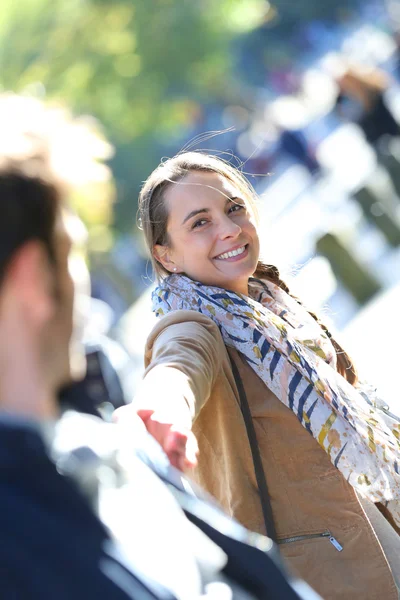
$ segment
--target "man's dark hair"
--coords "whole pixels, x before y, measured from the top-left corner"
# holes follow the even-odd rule
[[[8,266],[15,252],[27,242],[36,240],[42,243],[50,259],[53,263],[55,258],[54,247],[54,236],[55,224],[61,195],[55,183],[49,181],[40,175],[40,170],[34,174],[29,174],[13,166],[8,167],[5,165],[0,168],[0,284],[1,284]]]

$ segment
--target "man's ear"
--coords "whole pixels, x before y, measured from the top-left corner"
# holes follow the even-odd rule
[[[7,270],[6,279],[8,286],[12,291],[13,296],[24,309],[25,315],[31,320],[32,324],[40,327],[51,318],[55,310],[54,287],[55,270],[50,263],[48,255],[42,243],[38,241],[31,241],[24,244],[15,254]]]
[[[165,245],[160,245],[158,244],[153,247],[153,255],[156,260],[168,271],[172,273],[182,272],[181,271],[176,264],[173,259],[172,253],[169,247]]]

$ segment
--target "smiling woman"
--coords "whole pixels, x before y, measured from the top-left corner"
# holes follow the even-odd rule
[[[153,249],[155,257],[167,271],[184,273],[193,280],[209,285],[215,285],[237,292],[247,294],[248,280],[256,269],[259,252],[259,243],[254,214],[234,184],[225,179],[222,175],[210,172],[192,172],[165,191],[165,205],[169,216],[164,244],[155,244]]]
[[[148,340],[145,357],[146,370],[134,404],[149,430],[160,443],[174,465],[182,470],[196,465],[196,437],[200,454],[193,477],[221,502],[226,511],[252,530],[271,535],[276,529],[276,540],[291,567],[326,599],[398,598],[394,577],[398,580],[400,545],[387,544],[383,532],[400,525],[399,445],[400,420],[381,409],[379,401],[359,383],[351,360],[318,319],[291,296],[276,267],[260,262],[254,191],[238,170],[220,159],[200,153],[183,153],[161,164],[149,177],[140,194],[139,209],[146,240],[160,284],[153,295],[153,311],[160,318]],[[270,495],[273,527],[267,531],[241,404],[240,387],[247,398]],[[373,504],[383,503],[382,510],[389,510],[390,526]],[[361,504],[357,492],[365,497],[371,512]]]

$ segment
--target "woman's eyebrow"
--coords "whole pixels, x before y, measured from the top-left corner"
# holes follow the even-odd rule
[[[210,212],[209,209],[205,208],[201,208],[203,209],[197,209],[190,212],[185,218],[182,223],[182,225],[186,223],[188,220],[197,215],[202,213],[206,213]]]
[[[209,213],[210,209],[206,208],[202,208],[200,209],[196,209],[190,212],[184,219],[182,223],[182,225],[184,224],[190,219],[195,216],[199,214],[205,213]],[[241,200],[239,197],[234,196],[232,197],[228,197],[225,204],[227,205],[227,204]]]

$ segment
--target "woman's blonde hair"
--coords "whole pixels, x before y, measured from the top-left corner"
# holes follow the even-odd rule
[[[165,245],[169,243],[167,230],[168,214],[165,199],[165,192],[172,185],[179,183],[191,172],[202,172],[219,174],[231,182],[242,195],[248,207],[257,219],[257,198],[255,190],[239,170],[226,161],[218,157],[197,151],[181,153],[159,165],[151,174],[143,185],[139,198],[139,224],[144,233],[146,244],[149,250],[154,271],[159,279],[170,274],[154,256],[154,246],[158,244]],[[337,354],[337,371],[353,385],[357,382],[357,375],[356,370],[351,359],[338,343],[334,340],[326,327],[313,312],[309,312],[330,338]],[[293,297],[301,304],[300,300],[291,294],[287,285],[280,277],[279,271],[276,266],[263,263],[259,261],[255,272],[253,276],[260,279],[266,279],[276,284]]]

